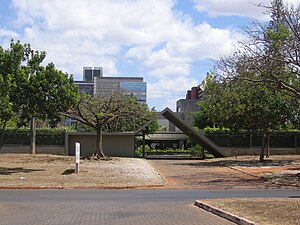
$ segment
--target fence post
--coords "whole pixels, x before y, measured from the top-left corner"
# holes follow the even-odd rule
[[[250,148],[252,148],[252,134],[250,134],[249,139],[250,144],[249,142],[250,145]]]

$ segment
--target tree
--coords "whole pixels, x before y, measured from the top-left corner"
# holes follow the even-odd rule
[[[24,57],[23,46],[19,42],[15,43],[12,42],[9,49],[5,50],[0,46],[0,105],[0,150],[3,145],[4,137],[4,132],[8,123],[13,117],[18,110],[18,106],[14,101],[14,94],[17,90],[16,80],[18,80],[19,71]]]
[[[103,150],[102,141],[102,133],[108,126],[117,125],[118,122],[123,121],[131,122],[146,119],[149,114],[150,113],[145,105],[139,103],[134,96],[126,95],[119,91],[115,91],[102,96],[96,96],[82,95],[75,107],[73,107],[62,115],[66,116],[82,123],[86,125],[95,129],[97,134],[96,141],[96,150],[95,154],[97,158],[101,158],[106,160],[110,159],[105,154]],[[135,128],[134,124],[126,124],[131,129]]]
[[[196,112],[191,113],[191,117],[192,116],[194,121],[193,124],[195,126],[200,129],[204,129],[206,127],[211,127],[215,126],[209,119],[207,115],[208,114],[207,109],[209,108],[205,106],[205,102],[201,101],[197,103],[199,108],[200,109]],[[206,86],[208,85],[212,85],[212,81],[213,77],[212,73],[207,73],[207,75],[205,79],[202,83],[203,90],[205,91]]]
[[[282,0],[273,0],[269,6],[265,6],[271,18],[268,24],[263,24],[256,21],[251,26],[244,29],[248,37],[245,41],[241,42],[241,47],[239,51],[226,58],[221,59],[219,66],[220,75],[225,79],[224,84],[231,86],[233,84],[242,84],[248,86],[254,86],[253,90],[246,90],[242,96],[248,93],[248,99],[254,97],[253,102],[260,102],[256,106],[257,113],[252,109],[253,115],[256,113],[258,118],[264,118],[265,120],[255,122],[261,125],[261,131],[263,134],[263,141],[262,148],[269,143],[264,141],[267,137],[269,129],[275,129],[276,127],[294,119],[298,113],[296,105],[290,104],[292,101],[299,102],[295,99],[300,99],[300,82],[299,78],[300,72],[300,29],[299,16],[300,4],[297,8],[285,6]],[[271,121],[267,119],[272,117],[276,119],[279,115],[278,121]],[[244,111],[242,107],[242,111],[238,109],[234,109],[235,113],[239,113]],[[263,148],[259,159],[263,161]],[[286,108],[280,105],[287,104]],[[221,94],[223,90],[218,90]],[[247,122],[247,117],[243,120]],[[237,96],[231,96],[232,99]],[[237,100],[242,100],[238,97]],[[225,107],[224,112],[227,112]],[[238,90],[237,87],[233,88]]]
[[[296,7],[284,5],[282,0],[272,0],[270,6],[264,6],[272,19],[266,24],[254,20],[253,25],[244,29],[245,33],[249,38],[241,42],[240,50],[236,53],[227,58],[221,60],[221,69],[224,73],[225,77],[233,79],[241,79],[253,82],[257,84],[262,84],[270,88],[296,97],[300,100],[300,79],[299,81],[300,70],[300,4]],[[243,73],[238,72],[241,68]]]
[[[233,81],[229,80],[217,80],[216,77],[209,82],[205,90],[205,99],[201,106],[205,108],[208,119],[212,122],[234,130],[240,130],[259,131],[262,136],[262,144],[260,154],[260,162],[264,161],[264,153],[269,141],[268,137],[270,132],[281,127],[285,124],[293,119],[299,112],[299,101],[295,97],[287,96],[285,94],[271,90],[266,87],[252,84],[246,81],[237,80]]]
[[[0,112],[0,127],[1,125],[0,132],[0,150],[3,145],[4,136],[4,132],[6,128],[8,121],[12,118],[13,114],[12,104],[11,104],[9,96],[10,86],[10,76],[7,76],[7,80],[6,78],[5,80],[2,74],[0,74],[0,87],[1,85],[0,94],[0,107],[1,105]]]
[[[46,53],[32,50],[30,44],[21,45],[19,41],[15,43],[12,40],[10,50],[5,51],[11,57],[6,57],[8,60],[3,62],[4,66],[0,68],[3,70],[3,82],[10,83],[10,85],[7,85],[9,94],[6,94],[6,98],[1,98],[2,100],[9,99],[5,102],[13,108],[10,111],[10,116],[15,115],[19,117],[19,126],[26,125],[31,121],[31,153],[35,153],[35,117],[43,120],[48,119],[53,127],[60,119],[60,112],[68,110],[70,106],[76,103],[78,96],[77,86],[73,83],[73,77],[56,69],[53,63],[49,63],[46,67],[41,65],[46,56]],[[0,114],[1,118],[6,118]]]
[[[141,111],[143,112],[143,116],[141,117],[120,117],[117,119],[112,121],[105,126],[104,130],[108,132],[121,132],[132,131],[136,130],[149,121],[156,117],[157,112],[156,111],[154,107],[150,110],[149,110],[147,105],[145,104],[141,104]],[[149,134],[154,132],[158,130],[159,126],[159,125],[156,119],[155,119],[145,127],[145,133]]]

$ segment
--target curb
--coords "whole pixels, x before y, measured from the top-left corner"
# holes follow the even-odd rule
[[[245,171],[241,169],[235,167],[229,166],[227,166],[231,169],[245,174],[256,178],[260,178],[260,179],[262,178],[258,175],[252,174]]]
[[[255,225],[257,224],[251,221],[233,214],[229,213],[225,211],[212,206],[206,203],[201,202],[200,200],[196,200],[195,203],[196,206],[212,213],[223,218],[240,225]]]
[[[156,188],[161,188],[165,186],[163,185],[147,185],[143,186],[89,186],[85,187],[79,186],[68,187],[60,186],[17,186],[3,187],[5,186],[0,187],[0,190],[87,190],[91,189],[102,190],[124,190],[137,189]]]
[[[161,174],[159,170],[154,167],[156,166],[152,166],[154,165],[149,161],[146,159],[147,163],[152,167],[159,176],[163,179],[164,183],[162,186],[163,187],[167,185],[168,183],[167,179],[162,175],[162,172]]]

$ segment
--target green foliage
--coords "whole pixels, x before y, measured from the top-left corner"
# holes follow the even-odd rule
[[[91,127],[96,130],[100,128],[107,131],[133,131],[140,127],[144,123],[151,119],[156,114],[154,110],[149,111],[147,105],[139,103],[135,97],[126,95],[121,92],[116,91],[103,96],[96,96],[82,95],[78,102],[76,106],[72,108],[67,112],[62,114],[66,116],[76,120],[85,125]]]
[[[21,111],[20,117],[24,125],[33,117],[35,117],[44,120],[48,119],[53,128],[60,120],[60,112],[64,112],[68,110],[70,106],[74,105],[76,103],[78,96],[77,88],[73,81],[73,78],[62,72],[56,69],[53,63],[49,63],[45,68],[39,65],[34,65],[35,71],[33,72],[26,68],[26,85],[21,90],[23,98],[20,99]],[[32,63],[34,62],[29,61],[28,64]]]
[[[135,117],[120,117],[113,121],[112,121],[106,125],[105,130],[105,131],[112,132],[118,132],[135,131],[150,120],[157,117],[156,116],[157,114],[154,108],[153,107],[150,111],[145,103],[140,105],[140,110],[143,114],[141,116]],[[157,120],[155,119],[154,121],[149,124],[145,128],[145,133],[148,134],[153,133],[158,130],[159,126]],[[136,98],[134,97],[132,96],[132,98]]]
[[[45,129],[37,129],[37,145],[64,145],[65,143],[65,134],[66,130],[64,129],[47,129],[43,128]],[[17,130],[13,129],[9,129],[5,131],[4,139],[4,143],[6,144],[25,145],[29,145],[30,141],[30,130],[28,129],[19,129]]]
[[[140,147],[137,147],[135,151],[135,155],[136,157],[140,157],[141,158],[143,156],[142,151],[142,146],[138,146]],[[145,145],[145,153],[151,149],[148,145]]]
[[[147,145],[145,145],[145,154],[148,155],[189,155],[193,157],[200,157],[202,148],[200,145],[195,145],[190,148],[186,149],[152,149]],[[142,157],[142,146],[136,148],[135,155],[137,157]],[[205,157],[208,158],[213,158],[213,157],[209,152],[205,151]]]
[[[149,111],[147,106],[143,104],[139,103],[135,97],[131,95],[127,95],[119,91],[113,91],[105,95],[97,96],[82,95],[76,105],[68,110],[68,111],[62,114],[75,120],[83,124],[92,128],[97,132],[96,145],[96,154],[98,158],[102,158],[107,159],[107,158],[103,151],[102,144],[102,134],[104,130],[111,131],[131,131],[135,130],[141,126],[146,121],[151,118],[154,113]]]
[[[193,156],[200,157],[201,155],[201,153],[202,147],[198,144],[195,145],[190,148],[190,154]]]
[[[63,111],[67,111],[71,105],[75,104],[78,97],[77,87],[74,83],[72,77],[67,74],[57,70],[52,62],[45,66],[41,65],[46,56],[45,52],[34,51],[29,44],[22,45],[19,41],[15,42],[12,40],[9,49],[5,50],[0,46],[0,102],[0,130],[0,149],[2,145],[4,131],[7,125],[11,126],[17,124],[18,127],[27,126],[29,121],[33,118],[48,120],[53,128],[60,119],[59,113]]]
[[[204,102],[200,101],[201,102],[198,102],[199,111],[197,112],[192,112],[191,115],[193,119],[194,123],[194,127],[195,126],[200,129],[202,129],[206,127],[211,127],[215,126],[209,119],[207,115],[208,115],[207,111],[207,107],[206,107]],[[203,88],[205,89],[211,85],[212,85],[213,75],[210,73],[208,73],[205,79],[202,83]]]
[[[206,134],[215,133],[221,134],[225,134],[232,133],[232,132],[229,128],[225,128],[213,127],[214,128],[209,127],[205,127],[202,131]]]
[[[81,123],[75,123],[71,126],[71,130],[77,132],[95,132],[95,129],[94,128]]]
[[[191,150],[174,149],[150,149],[145,151],[147,155],[184,155],[191,154]]]
[[[1,47],[0,48],[0,107],[0,149],[3,144],[4,131],[6,127],[8,122],[14,115],[18,110],[18,106],[15,101],[15,93],[19,92],[16,82],[18,79],[21,65],[24,56],[23,51],[23,46],[19,42],[15,43],[12,42],[9,49],[5,50]]]
[[[207,84],[205,91],[205,100],[201,103],[202,111],[205,111],[208,118],[212,123],[235,130],[242,130],[268,132],[282,127],[282,126],[295,118],[299,111],[299,101],[295,98],[269,89],[260,85],[254,85],[246,81],[231,81],[231,80],[219,82],[215,80]]]
[[[300,46],[299,37],[300,29],[299,4],[295,7],[284,5],[283,0],[271,1],[270,6],[266,6],[267,12],[271,19],[268,23],[261,23],[255,20],[251,26],[244,29],[247,38],[242,41],[238,52],[233,54],[221,62],[220,69],[225,77],[229,77],[235,80],[239,79],[253,82],[255,84],[261,84],[278,92],[279,91],[300,99],[300,84],[299,80],[300,70],[299,71],[300,62],[299,58],[300,52]]]

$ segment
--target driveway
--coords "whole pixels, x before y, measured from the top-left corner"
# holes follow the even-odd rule
[[[231,168],[226,166],[220,166],[220,162],[197,160],[163,160],[153,159],[148,161],[162,176],[167,182],[164,188],[171,189],[204,189],[208,190],[227,189],[261,189],[278,188],[277,186],[268,182],[265,182],[256,176],[252,176],[237,170]]]

